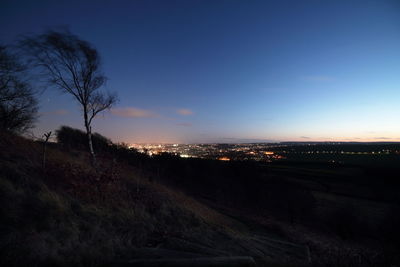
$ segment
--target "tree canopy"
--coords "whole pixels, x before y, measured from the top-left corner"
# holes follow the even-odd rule
[[[72,95],[82,108],[82,113],[88,141],[88,145],[94,165],[96,161],[95,154],[93,147],[91,124],[96,115],[109,108],[116,103],[117,99],[116,95],[99,90],[106,83],[106,78],[101,69],[101,60],[98,51],[89,43],[83,40],[68,31],[49,31],[45,33],[37,36],[23,38],[21,42],[21,46],[27,53],[30,62],[34,67],[38,67],[49,84],[65,93]]]
[[[24,76],[26,68],[19,61],[16,56],[11,53],[5,46],[0,46],[0,129],[20,133],[22,133],[33,127],[38,115],[38,106],[34,91]]]

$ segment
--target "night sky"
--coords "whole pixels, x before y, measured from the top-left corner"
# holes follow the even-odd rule
[[[204,142],[297,141],[400,141],[400,1],[270,1],[189,1],[31,1],[2,0],[0,4],[0,43],[11,44],[22,34],[38,34],[50,29],[67,26],[71,32],[92,43],[101,54],[104,72],[109,79],[105,89],[118,92],[120,100],[114,109],[97,118],[93,125],[94,130],[116,141],[132,143],[147,142],[177,142],[181,143]],[[83,128],[79,107],[70,96],[49,88],[40,98],[40,119],[34,132],[38,136],[61,125]]]

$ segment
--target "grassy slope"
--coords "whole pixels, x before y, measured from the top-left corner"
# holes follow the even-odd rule
[[[379,259],[380,255],[350,241],[343,240],[332,234],[318,231],[299,225],[292,226],[287,222],[274,219],[265,212],[258,214],[238,210],[205,201],[200,202],[176,189],[149,180],[148,175],[141,170],[100,156],[100,172],[95,172],[89,165],[88,155],[81,151],[63,151],[55,145],[48,148],[46,173],[42,171],[41,162],[42,145],[23,138],[0,133],[0,266],[71,266],[99,266],[111,261],[129,259],[142,256],[136,248],[172,248],[194,253],[199,249],[218,255],[253,256],[258,263],[277,262],[286,266],[298,266],[298,260],[307,256],[304,252],[304,246],[297,246],[287,240],[310,246],[314,266],[373,266],[377,262],[391,262],[390,258]],[[281,175],[291,174],[290,170],[283,169]],[[302,170],[308,178],[314,176]],[[314,184],[313,180],[301,181]],[[324,195],[319,198],[328,200]]]
[[[256,249],[259,240],[253,240],[253,234],[247,226],[204,205],[176,190],[172,190],[162,185],[148,181],[142,177],[141,171],[120,163],[116,163],[105,158],[100,159],[100,171],[96,172],[89,166],[86,152],[63,152],[55,146],[48,148],[46,172],[42,170],[41,161],[42,145],[23,138],[0,133],[0,266],[17,266],[25,265],[34,266],[98,266],[114,260],[132,259],[136,248],[164,246],[171,240],[183,240],[202,247],[228,252],[228,255],[248,255],[258,257],[258,261],[263,261],[263,247]],[[279,254],[282,248],[277,248],[279,259],[274,259],[285,263],[290,260]]]
[[[1,146],[0,188],[1,204],[1,261],[20,265],[25,262],[76,263],[84,265],[107,261],[119,256],[128,255],[130,248],[138,246],[150,246],[159,242],[167,236],[180,236],[201,234],[212,235],[212,231],[208,231],[207,224],[212,224],[224,220],[207,209],[199,209],[199,214],[192,213],[187,207],[195,207],[196,203],[188,201],[182,202],[175,202],[168,192],[160,187],[146,185],[126,166],[119,166],[112,171],[120,173],[110,174],[107,166],[103,166],[104,177],[95,173],[83,160],[54,149],[48,150],[47,174],[42,173],[40,160],[41,148],[39,144],[17,137],[3,135]],[[183,197],[176,193],[175,198]]]

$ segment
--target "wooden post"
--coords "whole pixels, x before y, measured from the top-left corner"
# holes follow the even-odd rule
[[[46,133],[43,136],[43,140],[44,140],[43,144],[43,148],[42,163],[42,168],[45,173],[46,163],[46,150],[48,141],[50,138],[52,134],[52,132],[50,131]]]

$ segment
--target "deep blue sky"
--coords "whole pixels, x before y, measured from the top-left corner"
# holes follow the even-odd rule
[[[59,26],[68,26],[71,31],[94,45],[102,55],[104,72],[109,78],[107,90],[117,91],[121,100],[112,112],[107,113],[96,120],[94,129],[116,141],[134,142],[234,142],[254,140],[352,140],[356,141],[373,140],[400,140],[400,1],[234,1],[188,1],[15,1],[3,0],[0,5],[0,43],[11,44],[20,34],[37,33]],[[49,89],[41,98],[41,118],[35,131],[37,135],[65,124],[82,128],[78,105],[68,96]]]

